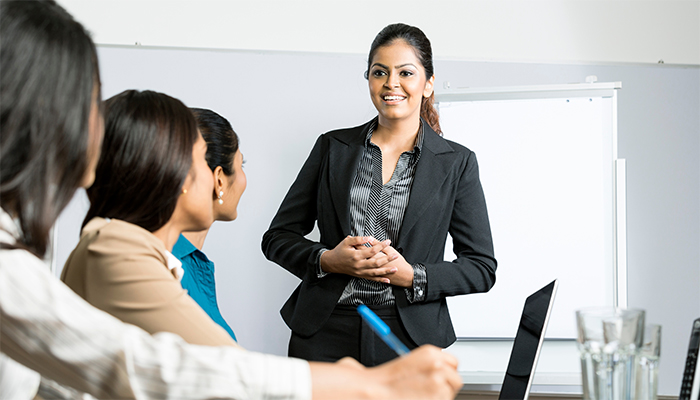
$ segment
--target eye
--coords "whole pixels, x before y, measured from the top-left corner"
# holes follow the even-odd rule
[[[414,75],[415,74],[411,71],[405,70],[400,72],[400,76],[405,77],[409,77]]]
[[[385,74],[387,73],[383,70],[377,69],[372,71],[372,76],[375,77],[379,77],[387,75]]]

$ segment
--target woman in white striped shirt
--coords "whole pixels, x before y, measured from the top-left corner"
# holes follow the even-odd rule
[[[50,274],[42,260],[48,246],[50,228],[77,188],[91,185],[102,139],[103,124],[100,106],[100,84],[95,47],[83,27],[52,0],[38,1],[0,1],[0,35],[3,39],[0,55],[0,172],[0,357],[0,384],[27,382],[10,395],[4,386],[0,388],[3,398],[31,398],[36,392],[36,379],[20,379],[36,373],[79,391],[101,398],[167,398],[190,399],[215,398],[259,399],[358,398],[452,398],[461,385],[454,358],[432,347],[424,347],[397,361],[369,370],[348,359],[331,365],[248,352],[237,348],[188,345],[177,335],[166,333],[151,335],[92,307]]]

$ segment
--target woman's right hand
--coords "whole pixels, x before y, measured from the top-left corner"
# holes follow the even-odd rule
[[[381,252],[391,244],[390,240],[379,241],[372,237],[347,236],[344,240],[339,243],[334,249],[326,251],[322,254],[320,259],[321,267],[324,272],[340,273],[355,277],[367,279],[390,284],[390,280],[384,275],[395,273],[398,269],[394,266],[386,265],[398,257],[393,251],[391,257]],[[369,248],[366,244],[370,244]]]
[[[403,357],[398,358],[369,370],[384,383],[387,390],[386,396],[381,395],[375,398],[409,399],[454,399],[463,385],[461,377],[457,371],[458,363],[457,359],[453,356],[432,345],[423,345]]]
[[[436,400],[454,399],[463,385],[457,370],[457,358],[431,345],[424,345],[412,351],[407,355],[373,368],[366,368],[352,358],[345,358],[333,364],[314,362],[309,362],[312,378],[313,400],[371,399]]]

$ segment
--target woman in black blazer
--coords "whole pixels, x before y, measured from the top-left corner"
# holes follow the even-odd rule
[[[402,24],[386,26],[376,37],[371,47],[366,75],[371,98],[378,111],[377,117],[361,126],[333,131],[320,136],[263,238],[262,249],[268,259],[277,263],[303,280],[280,311],[292,332],[288,355],[309,360],[332,361],[349,355],[369,367],[393,358],[397,355],[368,329],[355,310],[358,304],[365,304],[375,311],[410,349],[428,343],[445,348],[456,340],[445,298],[451,296],[488,291],[494,284],[496,267],[489,223],[475,155],[467,148],[442,138],[437,113],[434,107],[432,50],[429,41],[418,28]],[[453,239],[456,260],[444,262],[444,249],[448,231]],[[313,229],[316,222],[320,231],[320,241],[316,242],[305,238]]]

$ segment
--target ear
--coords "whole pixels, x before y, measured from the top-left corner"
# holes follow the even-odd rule
[[[214,178],[215,180],[214,185],[215,193],[218,195],[219,192],[227,187],[227,182],[228,180],[221,166],[217,166],[214,171]]]
[[[434,74],[431,78],[426,81],[424,92],[423,96],[426,98],[430,97],[433,93],[434,89],[434,78],[435,80]]]

